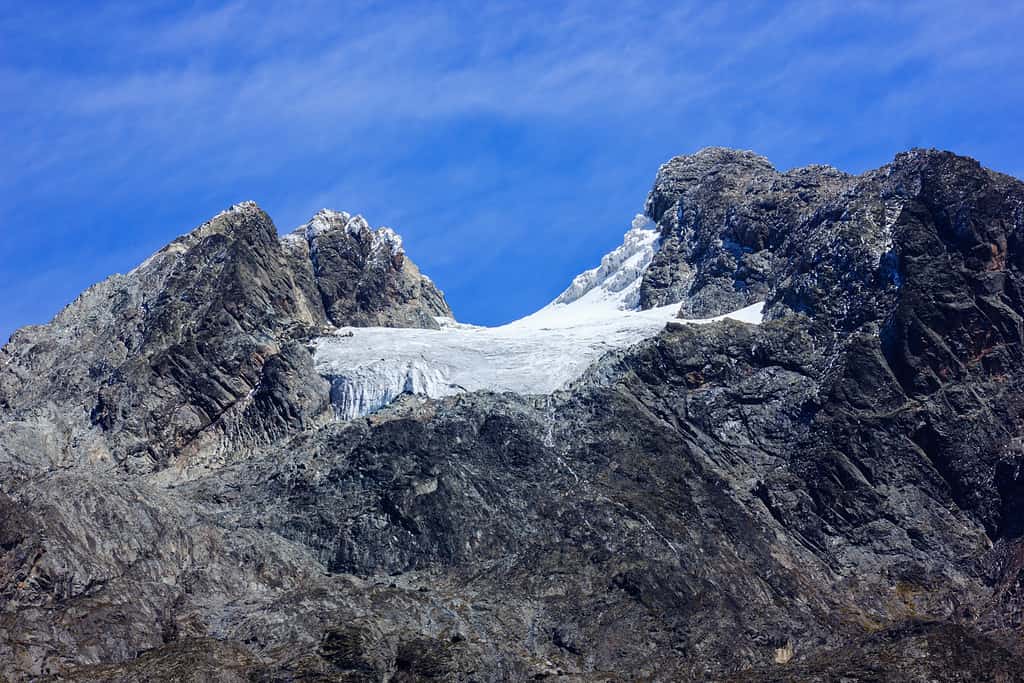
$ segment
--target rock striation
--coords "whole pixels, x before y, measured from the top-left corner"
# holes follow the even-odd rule
[[[438,398],[406,394],[371,415],[343,420],[331,411],[331,384],[317,372],[308,345],[343,324],[426,327],[449,312],[439,292],[412,267],[395,236],[342,213],[320,213],[297,233],[279,239],[268,217],[252,203],[234,207],[171,244],[133,272],[92,287],[48,325],[20,330],[0,354],[0,676],[13,680],[435,680],[1022,681],[1024,546],[1024,183],[947,152],[914,149],[859,177],[818,165],[781,173],[754,153],[711,149],[671,160],[660,169],[645,209],[658,234],[654,253],[639,241],[608,264],[643,255],[636,304],[646,309],[680,301],[680,318],[712,317],[764,300],[762,325],[725,320],[698,326],[675,321],[654,337],[605,353],[567,386],[543,395],[479,390]],[[571,292],[585,296],[601,278],[600,268]]]
[[[302,259],[308,258],[326,316],[333,325],[438,328],[435,317],[453,317],[442,294],[429,279],[422,275],[414,263],[405,256],[401,238],[389,228],[383,227],[373,231],[362,216],[322,209],[309,223],[284,238],[286,245]]]
[[[331,413],[310,396],[318,391],[322,380],[312,372],[312,359],[302,342],[337,325],[396,324],[437,327],[432,316],[451,313],[441,293],[405,258],[399,237],[387,229],[371,232],[361,216],[337,223],[346,213],[320,212],[301,232],[307,238],[302,245],[292,236],[279,238],[273,222],[254,202],[235,205],[170,244],[127,275],[116,275],[84,292],[49,324],[18,330],[0,355],[0,404],[21,423],[31,423],[42,442],[32,449],[43,462],[97,461],[144,473],[207,459],[219,461]],[[266,404],[268,384],[293,383],[278,398],[298,392],[308,397],[290,406]],[[346,265],[324,274],[324,264],[345,261]],[[341,271],[354,286],[338,286]]]
[[[767,159],[751,152],[720,148],[706,148],[695,154],[673,158],[660,168],[646,203],[646,213],[661,231],[662,247],[646,273],[641,290],[640,304],[646,308],[684,300],[684,317],[712,317],[765,299],[772,288],[772,276],[778,271],[782,247],[793,232],[793,227],[810,219],[818,208],[831,197],[841,193],[850,183],[852,177],[828,166],[810,166],[783,173],[776,170]]]

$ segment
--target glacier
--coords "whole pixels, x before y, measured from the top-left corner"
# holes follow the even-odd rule
[[[474,326],[439,317],[439,330],[405,328],[345,327],[313,340],[315,369],[331,382],[331,396],[337,418],[350,419],[377,411],[405,392],[434,398],[481,390],[527,394],[549,394],[568,385],[605,353],[632,345],[660,332],[669,321],[707,323],[726,318],[760,324],[763,302],[716,318],[686,321],[677,320],[678,303],[647,310],[638,309],[640,283],[658,247],[659,233],[645,217],[637,216],[621,245],[603,258],[600,265],[577,276],[566,290],[545,307],[521,319],[496,327]]]

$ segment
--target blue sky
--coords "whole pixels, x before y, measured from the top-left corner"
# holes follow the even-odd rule
[[[634,3],[626,1],[577,3],[169,2],[148,3],[0,2],[0,339],[24,324],[45,322],[84,288],[114,272],[125,272],[159,247],[234,202],[254,198],[286,232],[323,207],[363,213],[373,225],[391,225],[404,236],[409,255],[444,289],[459,319],[488,324],[514,319],[548,302],[578,272],[616,245],[643,201],[660,162],[713,144],[755,149],[781,168],[824,162],[855,173],[878,166],[910,146],[934,146],[968,154],[998,170],[1024,177],[1023,4],[982,2]]]

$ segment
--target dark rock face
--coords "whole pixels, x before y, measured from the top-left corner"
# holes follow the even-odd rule
[[[68,441],[57,446],[64,457],[76,460],[86,456],[101,461],[113,460],[133,471],[150,471],[216,441],[224,423],[243,399],[257,386],[264,361],[279,351],[281,341],[321,323],[323,316],[315,301],[309,300],[287,266],[272,221],[253,203],[237,205],[174,242],[130,274],[115,276],[86,291],[49,325],[19,330],[5,348],[0,375],[0,393],[14,415],[25,420],[57,411],[71,433],[47,436]]]
[[[350,216],[346,213],[322,211],[302,230],[306,239],[316,281],[328,319],[337,325],[438,328],[434,316],[453,317],[442,295],[405,255],[400,238],[385,227],[373,232],[361,216]]]
[[[255,206],[229,212],[133,274],[98,285],[48,326],[19,332],[0,360],[0,672],[15,680],[437,680],[1024,681],[1021,653],[1024,509],[1022,432],[1024,184],[949,153],[914,151],[857,178],[820,166],[779,174],[762,157],[725,150],[707,150],[662,166],[647,208],[663,232],[663,246],[643,282],[647,306],[682,299],[684,316],[711,315],[764,299],[765,323],[672,324],[654,339],[604,357],[568,390],[544,397],[473,393],[435,401],[409,395],[368,419],[332,420],[325,387],[302,341],[331,324],[423,323],[443,309],[425,283],[417,294],[385,240],[346,223],[278,241]],[[128,453],[145,446],[146,468]]]
[[[833,681],[877,681],[889,683],[940,681],[986,682],[1013,681],[1020,680],[1020,667],[1015,655],[1001,644],[957,625],[911,622],[900,627],[884,630],[866,637],[847,651],[831,652],[807,662],[796,663],[786,669],[785,678],[781,678],[777,667],[746,672],[726,679],[736,683],[766,683],[784,680],[794,680],[822,683]]]
[[[646,212],[662,231],[662,247],[646,273],[641,290],[641,307],[648,308],[684,300],[681,316],[693,318],[713,317],[765,299],[779,264],[778,251],[795,226],[807,220],[821,204],[844,189],[851,177],[827,166],[814,166],[783,173],[776,171],[766,159],[753,153],[710,147],[693,155],[675,157],[660,168],[647,201]]]

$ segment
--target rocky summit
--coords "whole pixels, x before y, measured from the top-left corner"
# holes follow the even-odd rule
[[[535,316],[493,330],[456,323],[442,294],[407,257],[398,234],[345,212],[323,211],[284,237],[254,203],[238,204],[171,243],[134,270],[89,288],[47,325],[19,329],[0,353],[0,679],[14,681],[1019,681],[1024,673],[1024,183],[947,152],[914,149],[859,177],[822,165],[781,172],[752,152],[713,148],[669,160],[658,171],[644,211],[619,248]],[[557,368],[534,379],[524,373],[540,364]]]

